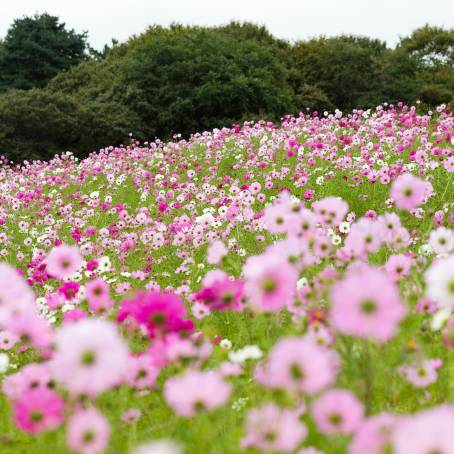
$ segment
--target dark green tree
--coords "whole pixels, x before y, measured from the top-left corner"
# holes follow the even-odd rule
[[[0,97],[0,154],[5,156],[14,161],[51,158],[55,155],[70,150],[82,156],[109,144],[117,144],[128,141],[128,132],[131,125],[140,125],[140,120],[125,107],[112,101],[104,102],[97,100],[80,102],[76,97],[61,93],[54,93],[44,89],[33,89],[29,90],[11,90]]]
[[[12,88],[23,89],[28,89],[36,87],[42,87],[59,72],[77,64],[87,57],[88,44],[86,32],[79,34],[74,31],[65,28],[65,24],[60,22],[57,17],[45,13],[40,15],[36,15],[15,20],[9,29],[0,49],[0,91],[5,91]]]
[[[416,30],[408,37],[402,38],[396,51],[404,52],[416,65],[416,71],[417,97],[422,101],[424,105],[433,107],[439,104],[452,101],[454,92],[454,29],[446,29],[439,27],[432,27],[427,25]]]
[[[346,110],[363,107],[369,107],[381,101],[382,94],[380,85],[381,65],[380,59],[386,50],[386,45],[378,40],[373,40],[368,38],[349,36],[340,36],[333,38],[320,38],[297,43],[293,48],[295,70],[299,79],[295,80],[293,84],[302,86],[306,84],[317,87],[323,91],[334,106]],[[298,87],[294,90],[298,92]]]

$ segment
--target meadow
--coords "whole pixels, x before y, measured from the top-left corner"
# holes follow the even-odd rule
[[[186,141],[177,136],[172,141],[109,146],[80,161],[68,152],[46,162],[3,163],[0,172],[0,376],[0,453],[221,454],[268,452],[308,454],[435,454],[454,454],[454,317],[450,316],[454,305],[454,115],[444,104],[432,112],[419,112],[415,106],[383,104],[374,109],[286,116],[279,125],[263,120],[196,134]]]

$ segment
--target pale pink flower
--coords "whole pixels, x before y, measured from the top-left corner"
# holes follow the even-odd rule
[[[208,247],[207,256],[207,262],[210,264],[219,264],[224,256],[227,255],[228,251],[223,242],[219,240],[212,242],[212,244]]]
[[[412,258],[406,255],[402,254],[392,254],[388,259],[384,267],[386,271],[393,281],[397,281],[403,277],[408,276],[411,266],[413,262]]]
[[[91,396],[95,396],[121,383],[126,373],[128,362],[128,348],[119,335],[115,325],[107,321],[92,319],[85,319],[74,323],[60,327],[56,337],[56,352],[51,364],[54,377],[64,385],[71,394],[85,394]]]
[[[429,244],[432,248],[436,254],[448,254],[454,250],[454,234],[453,230],[444,227],[440,227],[430,233]]]
[[[332,305],[331,310],[331,321],[338,332],[363,338],[371,338],[383,343],[394,336],[398,328],[399,322],[405,317],[406,309],[400,299],[397,287],[386,273],[376,268],[364,266],[356,270],[352,268],[343,280],[335,284],[331,292]]]
[[[30,288],[18,274],[16,270],[4,263],[0,263],[0,326],[2,326],[12,318],[20,314],[25,314],[36,313],[35,298],[33,293]]]
[[[221,374],[215,371],[209,371],[203,372],[195,370],[190,370],[181,376],[173,376],[168,379],[164,386],[164,396],[166,401],[174,410],[179,416],[189,417],[193,416],[199,411],[205,410],[210,411],[225,404],[230,396],[232,388],[230,384],[225,382]]]
[[[111,430],[110,426],[105,417],[95,408],[90,408],[85,410],[79,410],[69,419],[67,431],[67,443],[70,448],[80,454],[100,454],[104,452],[107,447],[110,436]]]
[[[411,174],[407,173],[399,176],[392,184],[390,195],[395,201],[397,207],[408,211],[416,208],[424,202],[428,196],[432,195],[433,189],[429,181],[424,181]]]
[[[405,417],[397,426],[394,431],[393,440],[394,454],[429,454],[433,453],[454,454],[454,410],[453,406],[443,405],[431,409],[422,411],[412,416]]]
[[[390,443],[394,429],[396,425],[396,417],[387,413],[382,413],[363,420],[356,432],[349,446],[348,451],[349,454],[383,454]]]
[[[242,448],[254,448],[264,451],[291,452],[306,438],[308,432],[306,426],[299,419],[300,413],[294,410],[280,408],[273,404],[269,403],[249,411],[246,422],[246,434],[241,443]]]
[[[337,374],[339,367],[339,358],[336,352],[316,344],[306,338],[289,337],[280,340],[273,348],[265,365],[258,368],[258,380],[264,385],[271,388],[277,388],[297,391],[309,394],[313,394],[323,389],[332,384]]]
[[[416,361],[411,364],[403,365],[398,368],[398,372],[409,382],[414,386],[418,388],[424,388],[436,382],[438,377],[437,371],[441,365],[440,360],[428,359],[424,359],[426,360]]]
[[[344,201],[336,197],[331,196],[323,199],[319,201],[314,202],[312,205],[313,210],[319,217],[320,222],[330,227],[334,227],[339,225],[344,219],[348,211],[348,204]]]
[[[243,269],[245,280],[244,292],[249,303],[255,309],[266,311],[277,311],[283,308],[292,302],[296,288],[296,282],[298,278],[298,274],[294,267],[283,258],[275,254],[266,253],[261,255],[249,257],[246,262]]]
[[[333,389],[327,391],[312,404],[312,416],[319,430],[326,435],[351,434],[358,428],[363,419],[364,412],[364,408],[362,404],[352,392],[341,389]]]
[[[81,267],[83,260],[78,248],[75,246],[70,246],[62,243],[61,245],[54,247],[45,260],[47,273],[57,279],[65,279],[69,277]]]
[[[437,260],[434,261],[425,273],[425,277],[427,288],[427,296],[433,300],[434,300],[438,307],[442,308],[451,309],[454,307],[454,255],[450,255],[449,257]]]

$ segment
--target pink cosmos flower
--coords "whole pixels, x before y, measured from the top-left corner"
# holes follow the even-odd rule
[[[7,351],[14,347],[14,346],[19,340],[18,336],[6,330],[2,331],[0,331],[0,350],[5,350]]]
[[[424,454],[433,453],[454,454],[454,432],[452,429],[454,426],[454,410],[453,406],[443,405],[428,410],[422,411],[414,415],[405,418],[396,426],[393,436],[393,454]]]
[[[362,421],[364,412],[364,407],[354,394],[349,391],[340,389],[334,389],[327,391],[312,404],[312,416],[319,430],[323,433],[328,435],[351,434],[357,429]]]
[[[360,218],[356,223],[352,224],[350,231],[345,241],[345,248],[352,256],[360,258],[365,258],[370,253],[374,253],[379,250],[383,240],[384,234],[382,226],[379,222],[364,218]]]
[[[119,335],[114,324],[108,321],[92,319],[85,319],[59,328],[56,337],[56,353],[51,362],[51,366],[54,377],[65,386],[72,395],[83,394],[91,396],[95,396],[115,386],[120,384],[126,373],[128,362],[128,351],[127,347]]]
[[[441,360],[437,359],[424,359],[426,360],[417,361],[411,364],[400,366],[397,371],[409,382],[414,386],[418,388],[424,388],[436,382],[438,377],[437,371],[441,364]]]
[[[288,337],[280,340],[273,348],[266,364],[263,368],[259,365],[257,378],[259,382],[268,387],[299,391],[308,394],[313,394],[323,389],[332,384],[337,374],[339,367],[339,358],[336,352],[320,346],[305,338]]]
[[[222,241],[217,240],[212,243],[209,247],[207,253],[207,262],[210,264],[219,264],[224,256],[228,254],[228,249],[227,249]]]
[[[416,312],[422,313],[426,313],[431,314],[437,311],[437,307],[436,305],[431,299],[427,298],[421,298],[417,303],[415,307]]]
[[[319,217],[320,222],[330,227],[335,227],[339,225],[343,220],[348,211],[348,204],[344,201],[339,198],[335,197],[327,197],[319,201],[314,202],[312,205],[313,210]]]
[[[33,293],[30,288],[26,283],[19,275],[15,269],[4,263],[0,263],[0,326],[4,327],[4,323],[19,314],[36,313],[35,298]]]
[[[331,292],[331,321],[338,332],[363,338],[371,338],[381,342],[387,341],[396,334],[399,322],[405,317],[406,309],[399,297],[397,288],[385,272],[373,267],[363,266],[356,270],[350,270],[343,280],[335,284]]]
[[[138,409],[134,408],[130,408],[123,413],[121,417],[121,420],[129,424],[131,424],[138,421],[143,413]]]
[[[397,281],[403,277],[408,276],[411,266],[413,262],[412,258],[406,255],[402,254],[392,254],[388,259],[385,265],[385,269],[386,271],[393,281]]]
[[[143,389],[149,387],[153,387],[155,384],[158,376],[160,372],[160,368],[157,367],[150,356],[146,354],[130,356],[129,361],[129,365],[128,367],[126,381],[128,385],[137,389]]]
[[[109,286],[102,278],[97,278],[93,280],[88,282],[85,287],[86,291],[86,298],[88,302],[90,308],[93,312],[97,313],[104,312],[108,309],[113,306],[114,302],[111,299],[109,293]]]
[[[454,231],[443,227],[440,227],[430,233],[429,244],[432,248],[436,254],[448,254],[454,250]]]
[[[60,425],[64,418],[63,411],[64,407],[64,403],[61,397],[54,392],[46,388],[26,390],[13,404],[14,418],[16,425],[22,430],[29,433],[34,434],[52,430]]]
[[[164,396],[166,401],[174,410],[178,415],[186,417],[194,416],[198,411],[205,410],[209,411],[219,407],[225,404],[229,398],[232,390],[231,384],[225,382],[220,372],[212,371],[203,372],[195,370],[189,370],[181,376],[174,376],[169,378],[164,385]]]
[[[397,207],[408,211],[416,208],[423,203],[428,196],[434,191],[430,182],[420,180],[419,178],[411,174],[407,173],[399,176],[392,184],[390,195],[395,201]]]
[[[270,403],[258,408],[250,410],[247,416],[246,427],[246,436],[241,440],[241,448],[254,448],[263,451],[292,452],[306,437],[308,432],[306,426],[299,419],[300,413],[294,410],[282,409]]]
[[[69,420],[67,431],[67,444],[71,449],[80,454],[100,454],[104,452],[108,444],[111,432],[110,425],[102,414],[96,408],[90,408],[85,410],[80,410],[72,416]]]
[[[12,318],[5,324],[5,328],[15,336],[20,339],[20,342],[27,347],[34,347],[44,351],[50,349],[54,333],[48,321],[44,317],[32,312],[30,313],[19,314]]]
[[[45,262],[47,266],[46,270],[49,274],[57,279],[66,279],[79,269],[82,264],[82,259],[79,250],[76,246],[71,246],[64,244],[62,244],[52,249],[52,250],[47,257]]]
[[[32,390],[50,388],[52,378],[48,362],[39,364],[35,363],[31,363],[26,365],[16,373],[6,376],[3,381],[2,388],[5,395],[11,400],[21,399],[21,396]]]
[[[266,311],[277,311],[283,308],[292,302],[295,293],[298,274],[294,267],[286,260],[276,254],[265,253],[261,255],[249,257],[244,265],[243,270],[245,278],[245,283],[244,292],[249,304],[256,309]]]
[[[348,454],[382,454],[390,444],[396,424],[396,417],[387,413],[382,413],[366,419],[361,423],[353,438],[348,450]]]

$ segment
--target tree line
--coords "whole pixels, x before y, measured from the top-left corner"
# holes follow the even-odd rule
[[[106,145],[124,143],[130,133],[140,140],[166,139],[177,133],[187,136],[191,133],[234,124],[247,119],[265,118],[276,121],[283,115],[307,110],[322,112],[337,109],[348,111],[354,108],[370,108],[382,102],[420,102],[426,107],[451,102],[454,96],[454,31],[427,25],[402,38],[394,49],[379,40],[357,36],[320,37],[292,43],[275,38],[265,27],[249,23],[232,22],[224,26],[210,27],[174,25],[167,27],[155,26],[121,44],[114,41],[99,52],[89,46],[87,34],[68,29],[57,17],[42,14],[15,20],[0,44],[0,153],[15,161],[51,158],[54,154],[70,150],[81,156]]]

